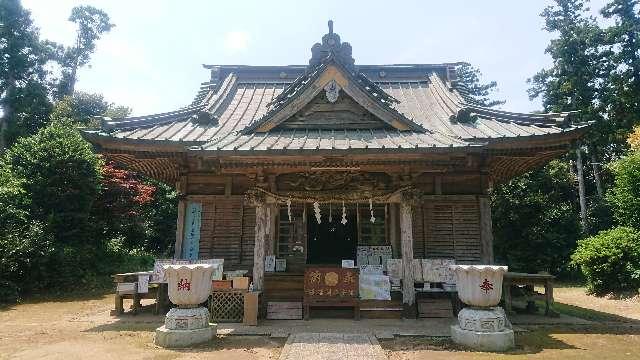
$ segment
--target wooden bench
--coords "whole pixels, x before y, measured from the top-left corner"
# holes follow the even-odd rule
[[[555,276],[548,274],[534,274],[522,273],[508,272],[504,274],[503,283],[503,294],[505,306],[505,310],[508,313],[512,313],[512,300],[511,289],[512,285],[529,285],[531,286],[540,285],[544,286],[545,292],[544,296],[545,302],[545,316],[554,316],[557,314],[553,311],[552,306],[554,301],[553,294],[553,282]]]
[[[114,298],[115,302],[115,313],[119,315],[124,313],[124,299],[131,299],[133,303],[132,312],[135,315],[141,310],[141,299],[155,299],[156,302],[154,310],[154,314],[161,314],[168,306],[168,296],[166,283],[161,283],[149,281],[147,292],[139,292],[138,283],[139,276],[151,276],[152,272],[147,272],[142,272],[124,273],[112,275],[113,280],[116,286],[116,290]]]

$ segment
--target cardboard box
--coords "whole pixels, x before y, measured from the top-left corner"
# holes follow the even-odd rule
[[[245,290],[249,288],[249,278],[247,277],[234,277],[232,280],[234,289],[241,289]]]
[[[232,287],[233,282],[230,280],[212,280],[212,289],[231,289]]]

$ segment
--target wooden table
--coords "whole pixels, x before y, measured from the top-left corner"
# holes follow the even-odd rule
[[[123,300],[126,298],[131,298],[133,302],[133,314],[137,314],[141,307],[140,300],[144,298],[156,299],[156,305],[154,309],[154,314],[159,314],[164,312],[168,306],[169,302],[168,297],[168,290],[167,283],[149,281],[149,291],[146,293],[139,293],[137,288],[138,276],[143,275],[151,275],[152,271],[123,273],[112,275],[113,280],[116,285],[115,302],[115,308],[116,314],[120,314],[124,313]],[[122,284],[123,283],[135,283],[132,293],[120,293],[117,289],[118,284]]]
[[[530,286],[540,285],[544,286],[545,290],[544,299],[545,297],[545,315],[550,316],[555,314],[551,308],[554,302],[553,295],[553,282],[555,276],[547,274],[534,274],[522,273],[508,272],[504,274],[503,285],[503,293],[505,305],[505,309],[508,313],[512,313],[512,302],[511,289],[512,285],[532,285]]]
[[[426,298],[448,298],[451,303],[451,308],[452,314],[450,314],[446,317],[457,316],[459,311],[463,308],[463,304],[459,298],[457,290],[432,289],[425,291],[416,291],[416,302],[417,304]],[[420,306],[418,306],[418,315],[420,318]]]

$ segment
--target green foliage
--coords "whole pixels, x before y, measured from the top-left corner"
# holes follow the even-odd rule
[[[579,241],[577,249],[571,257],[572,264],[579,266],[586,278],[588,290],[596,294],[602,294],[626,290],[637,291],[640,286],[640,233],[636,230],[626,227],[619,227],[601,232],[594,236]]]
[[[545,20],[545,30],[552,33],[557,33],[558,37],[552,40],[546,50],[553,60],[553,66],[548,69],[543,69],[528,81],[533,85],[529,92],[531,98],[542,97],[545,110],[557,112],[580,110],[583,121],[594,120],[597,114],[594,101],[597,97],[598,91],[598,84],[597,79],[603,75],[602,60],[602,55],[593,49],[602,41],[603,35],[594,18],[588,16],[588,10],[582,0],[556,0],[556,5],[548,6],[541,15]]]
[[[607,198],[613,210],[616,219],[620,225],[634,227],[640,229],[640,151],[635,151],[611,164],[610,167],[615,176],[614,185],[607,194]]]
[[[95,123],[97,117],[125,117],[129,115],[131,111],[129,107],[119,106],[105,101],[103,95],[77,91],[72,95],[68,95],[64,97],[56,103],[51,114],[51,120],[60,120],[69,119],[78,124],[84,126],[94,126],[100,125]]]
[[[55,271],[51,263],[55,249],[52,234],[39,222],[34,222],[21,226],[15,226],[0,232],[0,277],[0,281],[5,281],[14,284],[18,292],[29,292],[42,289],[50,285],[53,278],[51,271]]]
[[[482,75],[479,69],[474,67],[468,63],[464,63],[456,68],[457,81],[461,86],[459,87],[462,93],[467,96],[467,98],[470,102],[479,106],[492,107],[504,104],[505,100],[499,100],[491,99],[490,95],[497,90],[497,83],[494,81],[484,84],[479,81]]]
[[[141,215],[144,221],[146,227],[144,241],[141,245],[147,251],[157,254],[161,254],[165,256],[172,257],[175,240],[178,200],[177,193],[175,189],[163,183],[153,180],[147,180],[147,183],[152,184],[156,189],[153,197],[151,201],[144,204],[141,210]]]
[[[507,264],[514,271],[531,272],[546,271],[559,275],[566,275],[567,271],[566,265],[580,233],[580,229],[575,201],[577,194],[566,163],[559,161],[554,161],[542,169],[535,170],[495,188],[492,197],[492,206],[495,256],[498,262]]]
[[[92,151],[90,146],[69,122],[56,122],[32,136],[20,139],[12,148],[7,151],[3,161],[13,176],[21,182],[24,189],[30,196],[30,213],[33,218],[49,225],[57,240],[67,243],[74,241],[91,243],[92,239],[83,238],[83,232],[86,227],[89,212],[99,190],[101,161]]]
[[[604,31],[606,36],[602,46],[606,49],[607,61],[607,75],[604,79],[605,85],[601,101],[608,119],[608,123],[611,128],[605,142],[607,147],[615,149],[615,154],[620,155],[626,148],[625,139],[627,134],[633,126],[640,123],[640,63],[640,12],[638,0],[611,0],[601,11],[602,16],[615,22]]]
[[[30,16],[30,12],[23,8],[19,0],[2,0],[0,4],[0,68],[0,105],[3,111],[0,120],[0,150],[4,149],[6,141],[10,142],[19,136],[34,133],[46,118],[50,107],[46,78],[48,73],[45,68],[46,63],[53,59],[53,43],[40,41],[38,30],[33,23]]]

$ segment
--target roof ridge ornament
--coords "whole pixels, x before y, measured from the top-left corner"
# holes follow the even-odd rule
[[[339,93],[341,89],[340,85],[334,80],[331,80],[324,88],[326,97],[329,102],[331,103],[335,103],[339,97]]]
[[[310,67],[315,67],[321,65],[326,60],[332,58],[340,62],[344,66],[350,69],[354,66],[355,61],[352,56],[352,46],[347,42],[341,42],[339,35],[333,32],[333,20],[328,20],[328,28],[329,32],[322,37],[322,43],[316,43],[311,47],[312,56],[309,62]]]

